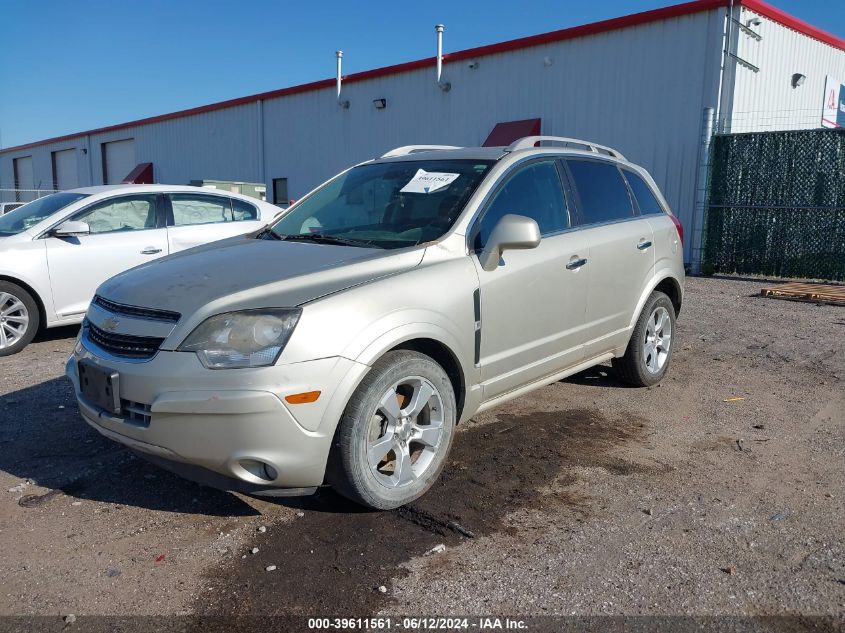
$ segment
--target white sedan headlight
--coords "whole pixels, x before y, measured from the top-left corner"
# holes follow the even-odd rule
[[[191,333],[178,349],[195,352],[204,366],[210,369],[242,368],[267,366],[275,363],[291,336],[301,314],[301,308],[249,310],[219,314],[207,319]]]

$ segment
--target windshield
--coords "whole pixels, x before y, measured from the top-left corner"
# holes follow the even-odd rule
[[[493,162],[473,160],[439,160],[380,163],[358,166],[340,175],[297,205],[272,226],[272,236],[288,239],[312,240],[316,242],[387,248],[401,248],[437,239],[450,229]]]
[[[67,192],[59,192],[38,199],[0,216],[0,236],[18,234],[37,224],[51,215],[88,195],[86,194]]]

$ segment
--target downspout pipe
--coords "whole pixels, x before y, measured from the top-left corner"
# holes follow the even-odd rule
[[[690,235],[690,255],[691,273],[699,276],[702,272],[703,254],[703,242],[705,238],[710,169],[711,150],[716,114],[713,107],[705,107],[702,112],[701,131],[698,161],[698,172],[696,176],[696,188]]]

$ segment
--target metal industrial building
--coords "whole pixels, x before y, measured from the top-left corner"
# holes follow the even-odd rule
[[[339,97],[335,78],[1,150],[0,154],[0,189],[62,188],[123,181],[127,176],[177,184],[209,179],[266,183],[268,199],[280,203],[296,198],[344,167],[406,144],[481,145],[496,127],[491,143],[503,143],[529,132],[584,138],[619,149],[625,156],[649,169],[687,229],[685,260],[695,263],[699,258],[709,140],[713,131],[734,132],[811,128],[845,124],[845,41],[758,0],[700,0],[660,9],[443,55],[440,81],[435,57],[344,76]]]

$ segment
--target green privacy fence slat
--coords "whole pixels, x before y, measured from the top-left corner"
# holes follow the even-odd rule
[[[706,273],[732,273],[845,281],[845,130],[816,130],[717,135],[713,138],[707,212],[705,220],[705,244],[702,270]]]

